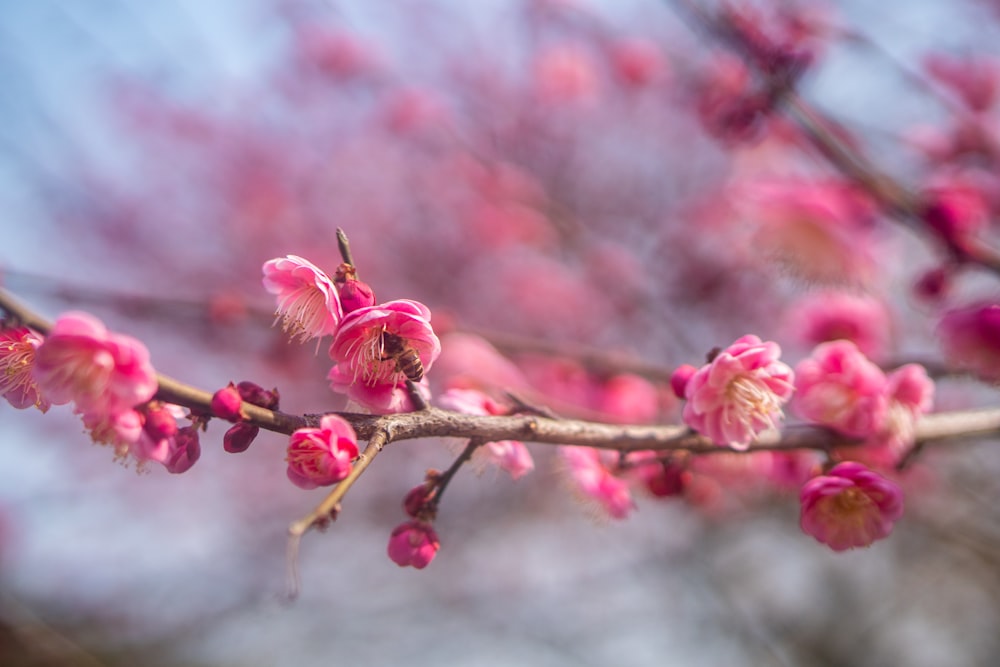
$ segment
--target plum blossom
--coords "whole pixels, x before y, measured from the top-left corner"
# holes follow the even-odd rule
[[[387,549],[387,553],[391,560],[401,567],[411,566],[417,569],[423,569],[433,560],[440,547],[440,541],[431,524],[420,520],[411,520],[396,527],[391,534]]]
[[[945,356],[953,363],[963,369],[971,371],[989,381],[1000,381],[1000,303],[981,303],[948,311],[942,318],[939,324],[938,331]]]
[[[292,338],[302,341],[334,334],[343,315],[338,289],[326,273],[307,260],[295,255],[268,260],[263,266],[263,284],[266,290],[277,297],[277,315],[282,318],[283,328]]]
[[[740,203],[746,217],[756,228],[752,241],[755,252],[762,251],[789,272],[811,282],[822,284],[865,284],[873,277],[875,266],[873,224],[875,209],[873,203],[853,186],[837,181],[804,182],[791,180],[752,183],[737,187],[734,195]]]
[[[686,402],[683,412],[683,420],[687,425],[711,439],[714,443],[744,450],[760,432],[777,426],[782,418],[782,407],[792,395],[794,374],[788,366],[779,360],[780,348],[775,342],[763,342],[757,336],[749,335],[739,338],[691,376],[684,386]]]
[[[525,444],[519,441],[508,440],[486,443],[477,449],[473,457],[485,457],[486,461],[508,472],[512,479],[517,479],[534,469],[533,459]],[[444,408],[467,414],[486,415],[500,415],[509,414],[509,410],[478,390],[470,389],[450,389],[438,398],[438,403]]]
[[[852,341],[840,340],[817,345],[810,356],[796,365],[796,397],[791,406],[800,417],[833,429],[847,436],[860,438],[872,436],[882,429],[888,407],[887,378],[880,368],[867,359]]]
[[[34,406],[44,413],[50,406],[49,400],[41,394],[33,376],[37,348],[42,344],[42,338],[26,327],[0,328],[0,393],[14,408],[23,409]]]
[[[34,377],[45,396],[54,404],[62,404],[73,401],[79,412],[89,414],[96,418],[103,416],[113,417],[151,399],[158,387],[155,371],[150,362],[147,348],[134,338],[108,331],[102,322],[87,313],[69,312],[57,319],[51,331],[37,351],[35,360]]]
[[[852,341],[867,357],[878,357],[886,352],[891,332],[891,322],[889,312],[882,301],[871,295],[833,290],[823,290],[810,293],[792,305],[786,326],[793,337],[812,347],[821,343],[842,339]]]
[[[366,408],[379,413],[398,412],[413,408],[406,390],[407,368],[415,366],[418,359],[422,374],[429,370],[441,351],[441,345],[430,324],[431,312],[424,304],[410,300],[397,300],[374,306],[361,308],[350,313],[344,318],[328,352],[335,363],[328,376],[333,390],[342,393]]]
[[[351,473],[353,460],[358,457],[357,437],[353,428],[348,422],[338,415],[329,414],[322,417],[319,428],[301,428],[292,433],[287,450],[287,476],[295,485],[307,490],[327,485],[331,485],[343,480]]]
[[[802,488],[800,494],[801,511],[800,526],[803,531],[836,551],[866,546],[889,535],[895,522],[902,516],[904,507],[902,491],[898,485],[859,463],[844,461],[825,474],[812,478]]]
[[[615,475],[615,467],[616,453],[589,447],[573,446],[560,446],[559,453],[565,463],[574,487],[585,499],[595,501],[605,515],[615,519],[625,519],[635,506],[627,480]]]
[[[83,422],[94,442],[111,445],[115,451],[116,458],[123,461],[130,456],[137,461],[137,469],[141,469],[146,461],[154,461],[164,466],[168,472],[176,474],[187,471],[198,459],[201,453],[197,427],[193,425],[178,429],[177,420],[184,417],[184,411],[180,406],[153,402],[139,410],[132,409],[111,415],[96,413],[82,413]]]
[[[924,367],[918,364],[907,364],[896,369],[888,375],[886,388],[887,402],[886,416],[881,430],[858,449],[857,454],[849,458],[867,462],[872,465],[889,467],[897,465],[909,446],[913,445],[916,429],[916,424],[920,416],[930,411],[933,405],[935,387],[933,382],[928,376]]]
[[[183,409],[176,405],[155,403],[141,413],[143,417],[142,431],[136,440],[127,449],[139,462],[151,460],[161,464],[171,473],[176,474],[187,472],[200,457],[201,451],[197,426],[192,425],[178,428],[176,421],[184,416]]]

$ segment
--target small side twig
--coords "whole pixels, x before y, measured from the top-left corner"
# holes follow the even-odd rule
[[[298,567],[298,555],[301,538],[314,527],[324,528],[338,516],[342,499],[375,458],[390,441],[390,434],[386,428],[375,432],[369,440],[367,446],[355,462],[350,474],[332,489],[328,495],[308,514],[292,523],[288,528],[289,538],[287,549],[288,567],[288,598],[293,601],[297,596],[300,589],[300,579]]]

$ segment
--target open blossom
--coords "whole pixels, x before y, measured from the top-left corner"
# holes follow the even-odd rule
[[[894,524],[903,514],[903,494],[898,485],[859,463],[845,462],[837,465],[827,473],[813,478],[803,486],[800,493],[801,513],[800,524],[803,531],[836,551],[865,546],[890,535]]]
[[[358,457],[357,438],[353,427],[341,417],[330,414],[322,417],[319,428],[300,428],[291,435],[286,458],[288,464],[287,475],[292,482],[303,489],[313,489],[319,486],[335,484],[348,476],[352,469],[352,461]]]
[[[809,357],[796,365],[796,397],[792,405],[793,410],[803,418],[834,429],[849,437],[866,437],[874,435],[882,429],[888,407],[887,378],[880,368],[867,359],[852,341],[840,340],[818,345]]]
[[[392,531],[388,545],[387,552],[391,560],[401,567],[411,566],[417,569],[423,569],[431,562],[440,548],[440,541],[431,524],[420,520],[412,520],[398,526]]]
[[[485,455],[487,461],[508,472],[515,480],[534,469],[533,459],[525,444],[519,441],[507,440],[486,443],[477,449],[473,457]],[[508,410],[480,391],[472,389],[449,389],[437,399],[441,407],[468,414],[485,415],[499,415],[508,414]]]
[[[628,480],[615,475],[614,469],[617,453],[588,447],[574,446],[561,446],[559,452],[567,467],[569,475],[575,487],[585,499],[596,501],[606,515],[616,519],[625,519],[635,506],[629,486]]]
[[[762,431],[777,426],[782,418],[782,407],[791,397],[793,390],[793,372],[787,365],[779,361],[780,348],[775,342],[763,342],[756,336],[748,335],[740,338],[691,376],[684,386],[686,402],[683,412],[683,419],[685,423],[717,444],[730,446],[736,449],[746,449],[754,438]]]
[[[320,269],[307,260],[295,255],[289,255],[284,258],[271,259],[263,264],[263,284],[266,290],[277,296],[277,314],[282,317],[284,330],[294,338],[302,341],[334,334],[343,316],[338,290],[332,280]]]
[[[330,357],[336,362],[328,376],[333,390],[344,393],[364,407],[380,413],[396,412],[411,408],[405,385],[407,378],[418,382],[441,353],[441,345],[430,324],[431,312],[424,304],[410,300],[397,300],[374,306],[361,308],[350,313],[344,318],[330,348]]]
[[[36,354],[34,377],[45,396],[54,404],[63,404],[73,400],[78,411],[95,415],[114,415],[125,412],[151,399],[158,387],[155,371],[150,362],[147,348],[134,338],[108,331],[100,321],[87,313],[70,312],[59,318]]]
[[[33,377],[33,371],[37,348],[42,344],[42,339],[26,327],[0,328],[0,393],[14,408],[23,409],[33,406],[46,413],[51,403],[41,394]]]

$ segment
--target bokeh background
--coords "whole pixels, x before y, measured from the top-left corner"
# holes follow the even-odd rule
[[[530,385],[563,413],[612,418],[603,377],[557,355],[580,346],[668,370],[749,331],[783,341],[785,309],[811,286],[760,259],[740,236],[741,219],[712,196],[754,174],[822,174],[825,167],[778,140],[735,147],[706,134],[697,120],[697,72],[719,49],[668,2],[619,2],[312,2],[3,0],[0,4],[0,266],[3,284],[48,317],[80,307],[148,343],[158,370],[209,390],[242,378],[281,388],[284,410],[306,414],[340,407],[324,383],[327,361],[310,346],[289,346],[271,326],[270,302],[259,286],[261,263],[291,252],[331,269],[339,262],[333,231],[346,229],[360,270],[382,299],[415,298],[430,304],[441,331],[475,330],[517,349]],[[598,521],[568,493],[551,450],[533,446],[538,470],[517,482],[490,470],[459,474],[437,521],[443,549],[426,571],[399,569],[384,556],[389,530],[403,519],[399,501],[430,467],[447,467],[458,443],[422,442],[393,444],[351,492],[337,524],[302,543],[302,596],[291,605],[284,599],[286,526],[321,499],[286,482],[282,436],[265,434],[241,457],[221,451],[222,428],[210,426],[200,463],[184,475],[125,469],[89,439],[68,409],[17,412],[4,403],[0,407],[0,659],[3,665],[738,665],[991,665],[1000,653],[996,443],[966,443],[926,453],[908,483],[910,512],[890,539],[860,551],[835,555],[798,532],[795,498],[739,498],[721,505],[642,499],[628,522]],[[850,33],[825,43],[801,89],[846,124],[897,176],[917,179],[923,170],[906,131],[949,118],[938,97],[910,77],[928,51],[987,52],[998,43],[998,19],[989,3],[945,1],[870,3],[858,1],[817,6],[816,15]],[[923,241],[883,224],[877,232],[879,274],[866,288],[892,304],[895,356],[933,354],[933,314],[909,298],[916,267],[934,265]],[[988,404],[996,394],[968,380],[949,380],[939,393],[941,409]],[[615,54],[631,39],[657,48],[639,86],[615,67]],[[677,418],[664,393],[657,418]],[[993,289],[986,279],[963,288],[982,295]]]

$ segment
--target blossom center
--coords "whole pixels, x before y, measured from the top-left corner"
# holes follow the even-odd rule
[[[282,321],[283,329],[293,338],[307,339],[323,328],[327,314],[326,297],[323,291],[313,285],[306,285],[294,293],[288,300],[292,304],[284,313]]]
[[[736,416],[742,424],[749,425],[762,421],[774,427],[774,415],[781,410],[781,403],[777,395],[757,378],[749,374],[743,374],[732,380],[726,387],[726,396],[729,403],[737,407]]]

